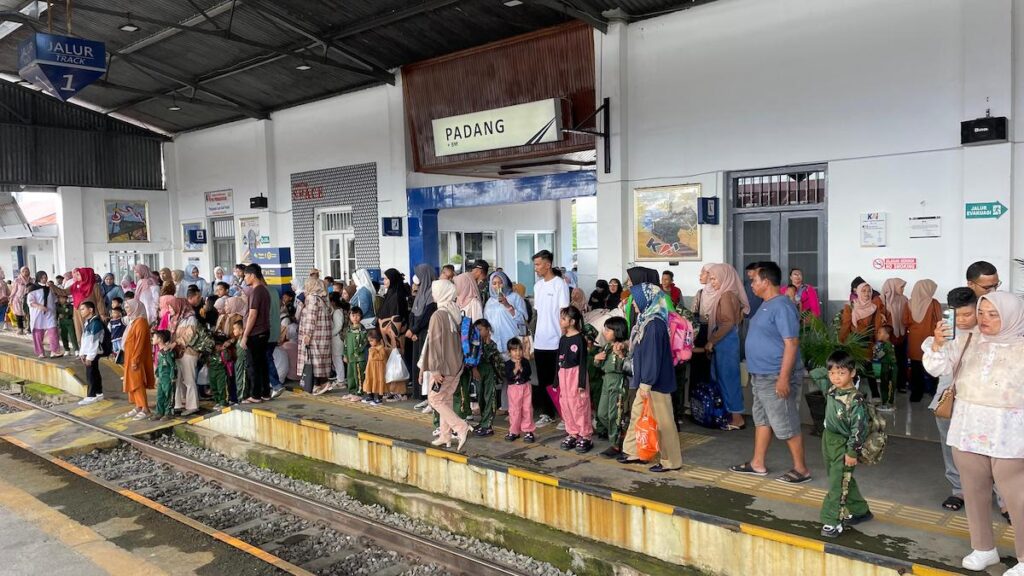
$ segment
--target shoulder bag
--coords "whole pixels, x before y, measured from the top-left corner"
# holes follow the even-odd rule
[[[951,385],[942,392],[937,405],[934,411],[934,415],[938,418],[951,419],[955,402],[956,392],[956,380],[961,367],[963,358],[970,344],[973,333],[969,333],[966,342],[954,369]]]

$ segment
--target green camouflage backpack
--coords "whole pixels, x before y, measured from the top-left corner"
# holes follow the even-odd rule
[[[880,463],[883,457],[887,441],[887,436],[886,429],[887,423],[885,419],[869,401],[865,400],[864,404],[866,409],[868,422],[868,432],[862,447],[861,453],[858,459],[859,462],[868,465],[872,465]]]
[[[215,342],[211,333],[202,323],[196,322],[192,339],[187,346],[202,355],[207,355],[213,351]]]

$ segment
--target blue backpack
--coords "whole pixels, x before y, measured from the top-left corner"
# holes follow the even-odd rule
[[[691,398],[690,405],[692,418],[696,424],[709,428],[718,429],[726,423],[728,415],[717,382],[701,382],[691,387]]]
[[[464,365],[468,367],[477,367],[480,362],[482,347],[482,343],[478,331],[473,325],[472,319],[463,315],[461,320],[460,333],[463,354],[464,356]]]

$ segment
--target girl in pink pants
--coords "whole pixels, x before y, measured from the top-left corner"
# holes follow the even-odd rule
[[[559,401],[563,420],[568,435],[561,445],[562,450],[574,450],[582,455],[592,449],[591,437],[593,433],[592,416],[587,368],[587,343],[582,333],[582,313],[573,305],[561,310],[560,321],[563,332],[559,347]]]
[[[506,345],[511,359],[505,362],[505,375],[509,406],[509,416],[510,430],[505,439],[509,441],[514,441],[519,438],[521,433],[524,433],[524,442],[531,443],[535,441],[534,433],[535,425],[533,418],[532,403],[531,366],[523,357],[523,347],[521,341],[517,338],[511,338]]]

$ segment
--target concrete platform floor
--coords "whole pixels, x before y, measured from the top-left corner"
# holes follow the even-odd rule
[[[711,431],[688,422],[681,431],[685,467],[677,473],[655,474],[640,466],[625,466],[599,455],[608,442],[598,441],[593,451],[585,455],[562,451],[558,446],[564,435],[552,426],[538,429],[537,444],[504,441],[507,419],[499,415],[492,438],[471,437],[464,450],[465,455],[493,461],[719,516],[819,539],[818,510],[826,490],[819,441],[805,430],[808,463],[815,478],[809,483],[796,486],[781,483],[774,478],[789,469],[789,453],[781,442],[773,442],[769,455],[770,477],[760,478],[729,473],[728,466],[748,460],[753,446],[753,428],[736,432]],[[960,572],[960,558],[970,551],[965,515],[942,510],[940,504],[950,492],[944,478],[939,445],[934,442],[892,437],[883,464],[858,468],[857,478],[878,519],[857,527],[834,542],[849,547]],[[243,411],[256,408],[427,446],[431,440],[432,417],[411,409],[412,402],[374,406],[344,401],[337,392],[317,397],[291,391],[271,403],[235,406]],[[993,519],[1000,547],[1006,555],[1012,552],[1013,528],[1007,525],[993,507]],[[1007,556],[1005,565],[994,567],[989,573],[1000,574],[1015,562]]]
[[[1,573],[18,574],[102,576],[107,574],[149,576],[198,574],[232,574],[260,576],[287,573],[239,550],[5,441],[0,440],[0,535],[0,557],[5,561]]]

